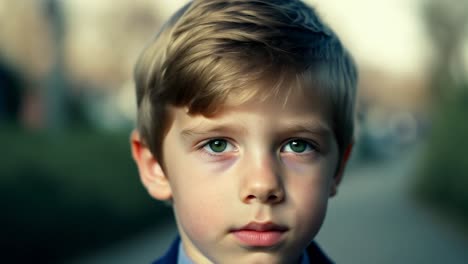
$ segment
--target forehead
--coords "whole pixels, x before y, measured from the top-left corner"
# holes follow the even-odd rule
[[[171,109],[173,120],[173,124],[180,129],[191,129],[202,128],[205,126],[220,126],[237,125],[242,126],[250,121],[262,123],[271,127],[281,126],[292,127],[296,126],[313,127],[322,130],[332,131],[330,114],[328,110],[328,105],[319,96],[303,96],[296,93],[285,95],[288,98],[271,96],[266,99],[258,98],[252,98],[244,103],[239,103],[239,98],[232,94],[227,99],[225,103],[214,113],[209,115],[195,114],[190,114],[187,107],[174,107]]]
[[[264,106],[272,105],[275,109],[276,107],[289,108],[299,103],[314,106],[319,102],[321,107],[331,106],[335,93],[330,88],[325,76],[317,71],[314,67],[304,72],[299,72],[285,66],[274,68],[265,68],[257,71],[252,71],[243,73],[238,76],[232,73],[230,73],[218,80],[213,80],[206,84],[200,85],[193,83],[183,88],[187,91],[180,91],[182,99],[172,103],[176,106],[187,106],[190,114],[201,114],[205,116],[210,116],[221,110],[225,110],[240,105],[244,106],[253,103],[265,102]],[[318,96],[321,100],[316,100]]]

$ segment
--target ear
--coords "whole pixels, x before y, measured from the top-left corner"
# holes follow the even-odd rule
[[[172,197],[172,192],[171,188],[170,183],[163,170],[160,163],[157,161],[147,146],[141,140],[139,132],[136,129],[132,131],[130,138],[131,149],[133,158],[136,163],[139,173],[141,182],[147,190],[150,195],[154,198],[160,200],[170,200]]]
[[[349,159],[351,154],[354,143],[350,143],[347,147],[344,152],[338,168],[332,182],[330,193],[330,197],[332,197],[336,195],[338,186],[340,183],[343,177],[344,170]]]

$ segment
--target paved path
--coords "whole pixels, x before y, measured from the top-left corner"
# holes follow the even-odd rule
[[[338,263],[366,264],[421,263],[429,264],[442,263],[458,264],[468,263],[468,236],[460,234],[460,230],[428,209],[415,202],[409,195],[408,188],[412,179],[413,171],[413,164],[417,163],[418,156],[411,153],[397,161],[376,167],[355,169],[350,174],[339,190],[338,196],[330,201],[327,217],[322,229],[317,238],[323,249]]]
[[[416,203],[410,198],[406,189],[411,178],[414,160],[418,156],[414,154],[407,154],[403,158],[380,165],[372,165],[368,167],[356,166],[347,173],[337,196],[330,201],[328,214],[323,227],[317,238],[322,248],[338,263],[362,264],[419,263],[429,264],[442,263],[459,264],[468,263],[468,237],[459,233],[457,228],[449,224],[432,212]],[[132,239],[91,256],[84,257],[73,262],[75,264],[113,263],[111,264],[148,263],[157,256],[163,253],[175,233],[175,225],[172,223],[159,227],[143,236]]]

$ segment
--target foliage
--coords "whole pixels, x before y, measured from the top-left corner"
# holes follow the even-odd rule
[[[1,245],[3,254],[2,259],[15,259],[15,263],[29,262],[40,263],[49,263],[61,261],[69,257],[115,241],[136,232],[140,232],[156,221],[170,216],[170,208],[150,199],[139,181],[136,169],[131,159],[127,135],[101,134],[88,131],[71,132],[64,134],[44,134],[30,133],[11,128],[0,128],[0,136],[2,140],[3,152],[0,162],[0,200],[3,211],[0,223],[2,228]]]
[[[435,116],[432,129],[420,174],[419,180],[416,186],[418,194],[423,198],[442,209],[449,212],[455,213],[457,217],[461,217],[466,224],[468,221],[468,156],[466,152],[468,129],[468,85],[458,89],[444,100],[437,109]]]

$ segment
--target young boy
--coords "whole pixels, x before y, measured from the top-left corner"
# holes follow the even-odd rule
[[[143,184],[152,197],[172,204],[180,236],[173,244],[165,256],[154,263],[331,263],[312,240],[319,230],[325,215],[328,198],[335,195],[353,143],[353,122],[357,75],[354,63],[336,35],[322,23],[313,10],[298,0],[195,0],[186,5],[171,18],[142,54],[136,67],[135,76],[138,107],[138,128],[131,135],[132,152]]]

